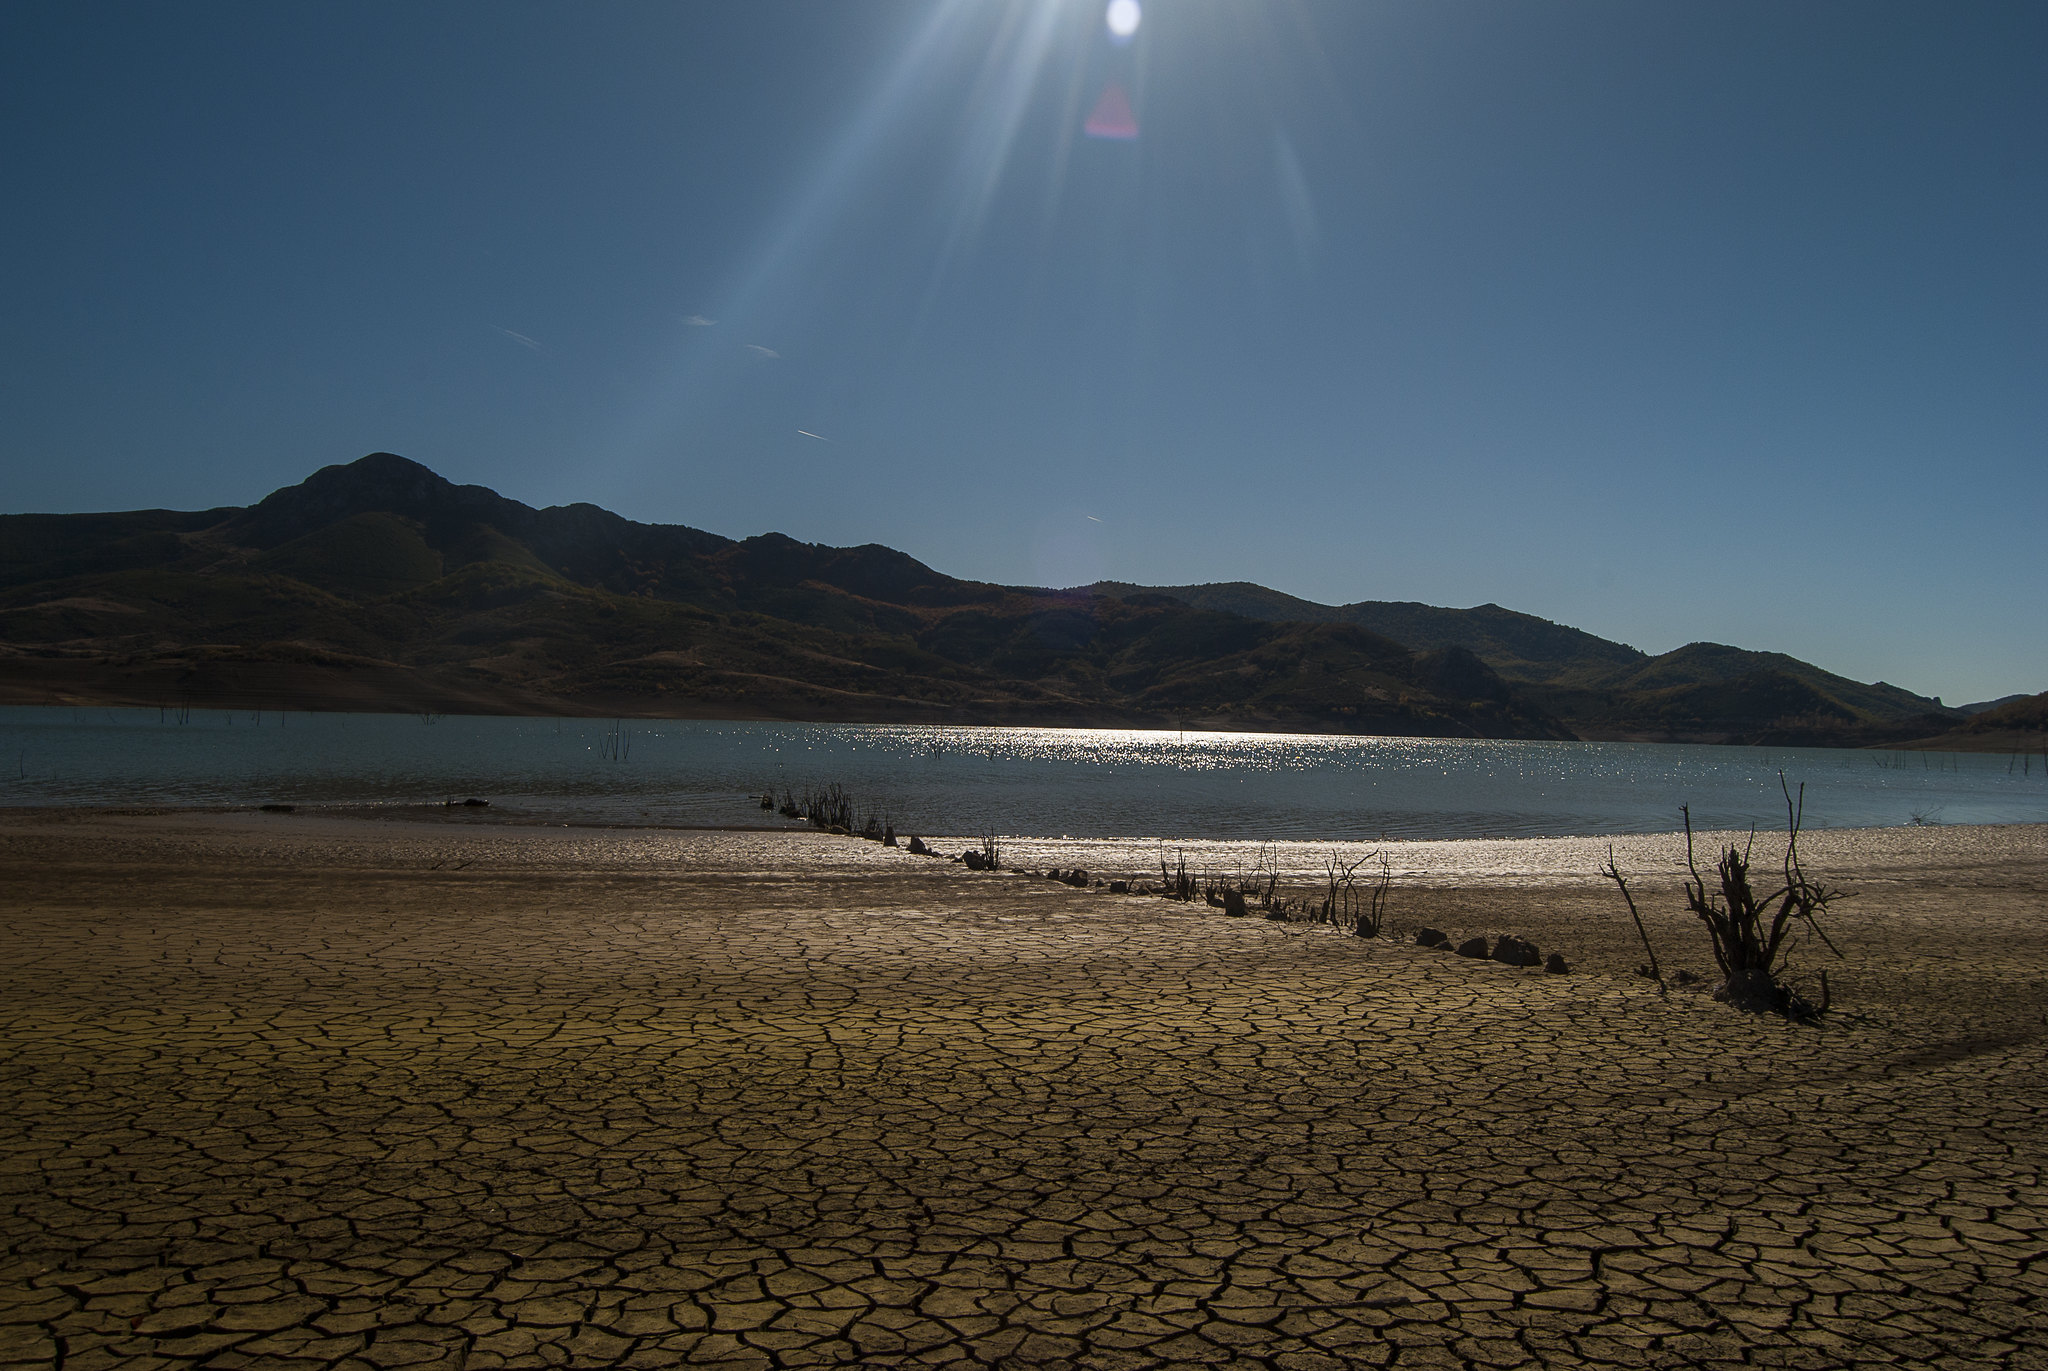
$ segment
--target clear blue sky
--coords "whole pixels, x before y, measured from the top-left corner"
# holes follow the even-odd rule
[[[1147,0],[1133,41],[1111,43],[1101,0],[734,0],[733,4],[12,4],[0,9],[0,402],[6,511],[246,504],[322,465],[388,449],[534,504],[590,500],[637,519],[900,548],[951,574],[1015,583],[1257,581],[1316,600],[1495,601],[1658,651],[1701,638],[1788,653],[1960,701],[2048,687],[2048,250],[2048,4],[1605,0]],[[1128,92],[1137,138],[1088,138],[1082,126],[1110,83]]]

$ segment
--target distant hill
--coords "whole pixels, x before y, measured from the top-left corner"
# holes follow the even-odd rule
[[[2009,697],[1991,709],[1978,713],[1965,724],[1962,731],[1973,733],[1989,733],[2003,731],[2034,733],[2048,733],[2048,691],[2037,695]]]
[[[1992,700],[1970,703],[1955,707],[1957,712],[1964,715],[1975,715],[1985,713],[2004,705],[2031,698],[2024,694],[2012,694]]]
[[[1441,608],[1409,602],[1361,602],[1339,606],[1321,605],[1244,582],[1152,588],[1105,581],[1086,589],[1109,595],[1166,594],[1192,605],[1266,619],[1357,624],[1419,648],[1467,648],[1584,737],[1683,741],[1845,745],[1893,742],[1944,732],[1959,722],[1962,713],[1887,683],[1858,683],[1783,654],[1756,652],[1718,644],[1693,643],[1657,657],[1570,627],[1490,604],[1468,609]]]
[[[640,524],[587,504],[535,509],[479,486],[458,486],[399,456],[379,454],[321,470],[247,508],[0,517],[0,700],[811,719],[1148,725],[1562,739],[1571,732],[1471,652],[1452,643],[1419,651],[1352,623],[1277,621],[1206,609],[1169,597],[1010,588],[954,579],[887,547],[824,548],[772,534],[735,541],[689,527]]]
[[[1969,713],[1959,726],[1910,742],[1909,746],[1931,750],[1951,750],[2030,754],[2048,763],[2048,692],[2035,695],[2010,696]]]
[[[1579,721],[1582,730],[1673,736],[1747,734],[1752,741],[1782,743],[1867,743],[1895,741],[1949,728],[1959,716],[1936,701],[1885,683],[1862,684],[1783,654],[1757,652],[1705,642],[1689,644],[1646,661],[1630,672],[1585,672],[1532,692],[1552,707]]]
[[[0,700],[228,703],[323,708],[622,713],[709,717],[1152,725],[1461,736],[1854,744],[1936,738],[1964,726],[1966,715],[1888,684],[1855,682],[1788,656],[1699,642],[1659,656],[1494,604],[1456,610],[1403,601],[1324,606],[1245,582],[1155,588],[1107,582],[1065,591],[956,580],[886,546],[820,547],[772,533],[737,541],[686,526],[641,524],[586,503],[537,509],[388,453],[323,469],[247,508],[0,517]]]
[[[1104,595],[1163,593],[1196,607],[1272,621],[1350,623],[1424,650],[1459,646],[1473,652],[1503,673],[1519,680],[1549,682],[1591,671],[1621,670],[1651,660],[1639,650],[1537,617],[1489,604],[1470,609],[1446,609],[1413,602],[1367,601],[1328,607],[1245,582],[1165,587],[1146,587],[1103,581],[1083,589]]]

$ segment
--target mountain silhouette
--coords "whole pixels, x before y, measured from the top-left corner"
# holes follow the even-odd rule
[[[1699,643],[1659,657],[1493,604],[1461,611],[1390,601],[1323,606],[1248,583],[1160,588],[1108,583],[1068,590],[1002,586],[950,577],[891,547],[820,547],[773,533],[736,540],[686,526],[639,523],[587,503],[537,509],[386,452],[322,469],[244,509],[0,516],[0,700],[411,710],[1195,727],[1542,739],[1590,735],[1841,742],[1953,728],[1962,716],[1895,687],[1855,683],[1791,658]]]

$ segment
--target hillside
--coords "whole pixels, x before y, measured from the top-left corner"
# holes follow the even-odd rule
[[[1917,749],[2029,754],[2048,762],[2048,691],[2040,694],[2007,697],[1972,712],[1959,726],[1906,744]]]
[[[1956,706],[1958,712],[1965,715],[1973,715],[1982,714],[2005,705],[2032,698],[2025,694],[2012,694],[1995,699]]]
[[[1859,683],[1786,655],[1697,642],[1658,656],[1492,603],[1464,610],[1382,600],[1327,606],[1245,582],[1158,588],[1107,582],[1063,592],[956,580],[888,547],[824,548],[772,533],[737,541],[686,526],[641,524],[586,503],[538,510],[480,486],[459,486],[400,456],[379,454],[325,469],[246,508],[0,517],[0,701],[231,702],[321,708],[613,713],[813,719],[1158,725],[1464,736],[1605,738],[1849,745],[2005,737],[2031,696],[1968,716],[1886,683]]]
[[[1351,623],[1422,649],[1462,648],[1470,651],[1583,737],[1672,741],[1845,745],[1892,743],[1944,732],[1959,723],[1963,713],[1889,684],[1856,682],[1783,654],[1757,652],[1711,643],[1693,643],[1656,657],[1571,627],[1489,604],[1463,610],[1404,602],[1367,601],[1337,606],[1319,604],[1239,581],[1199,586],[1147,587],[1104,582],[1087,589],[1107,595],[1165,594],[1197,607],[1271,620]]]
[[[1271,621],[1195,607],[1170,597],[1017,589],[954,579],[886,547],[824,548],[772,534],[736,541],[688,527],[637,523],[587,504],[535,509],[478,486],[458,486],[399,456],[380,454],[322,471],[245,509],[0,517],[0,700],[289,707],[856,720],[1148,725],[1562,739],[1571,733],[1472,654],[1453,645],[1421,652],[1352,624]]]
[[[1514,680],[1551,683],[1586,673],[1627,669],[1651,660],[1641,651],[1558,623],[1488,604],[1469,609],[1448,609],[1412,602],[1365,601],[1337,606],[1321,605],[1246,582],[1166,587],[1145,587],[1105,581],[1084,589],[1103,595],[1166,594],[1196,607],[1275,621],[1350,623],[1421,649],[1465,647]]]

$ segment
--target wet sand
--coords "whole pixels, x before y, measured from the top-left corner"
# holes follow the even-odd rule
[[[1261,1366],[1771,1365],[2048,1366],[2048,830],[2024,827],[1812,835],[1812,865],[1861,893],[1835,919],[1834,1013],[1821,1028],[1757,1019],[1635,977],[1636,933],[1573,839],[1402,848],[1393,927],[1526,935],[1578,968],[1556,977],[1340,933],[1000,875],[813,834],[537,830],[239,815],[41,815],[0,813],[0,1263],[0,1364],[46,1366]],[[1675,897],[1678,847],[1665,838],[1620,841],[1666,967],[1711,968]],[[1016,861],[1142,870],[1146,843],[1122,853],[1013,842]]]

